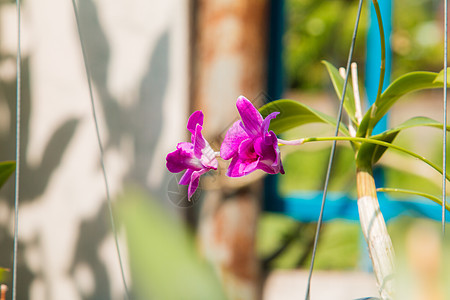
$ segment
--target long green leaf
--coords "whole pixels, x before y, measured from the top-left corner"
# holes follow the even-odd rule
[[[414,195],[423,197],[433,201],[441,206],[442,206],[442,200],[435,196],[426,193],[409,190],[404,189],[392,188],[377,188],[378,193],[379,192],[383,192],[390,193],[392,192],[397,193],[401,193]],[[450,212],[450,206],[447,201],[446,204],[446,210]]]
[[[3,162],[0,162],[0,187],[3,186],[3,185],[10,176],[14,173],[16,166],[15,162],[13,161],[7,161]]]
[[[276,134],[280,134],[290,129],[310,123],[324,123],[336,127],[336,123],[335,119],[327,115],[298,102],[293,100],[283,99],[279,100],[273,101],[263,106],[259,109],[260,113],[265,117],[273,112],[281,112],[276,118],[271,120],[270,127]],[[342,122],[339,129],[341,133],[348,136],[349,134],[348,130]]]
[[[340,141],[346,141],[363,143],[376,144],[385,147],[397,150],[420,160],[428,165],[440,173],[443,174],[442,168],[436,164],[422,156],[414,152],[409,150],[385,141],[379,139],[359,137],[349,137],[337,136],[339,137],[333,136],[335,137],[314,137],[304,138],[301,140],[302,144],[312,142]],[[366,160],[358,161],[358,157],[356,162],[358,167],[365,166],[361,162],[365,164]],[[446,177],[450,182],[450,176],[447,172]]]
[[[399,125],[380,134],[371,137],[371,138],[391,143],[401,131],[407,129],[422,126],[440,128],[442,128],[443,125],[437,121],[427,117],[414,117],[404,122]],[[382,146],[373,144],[363,143],[359,150],[358,157],[359,161],[365,160],[366,163],[370,162],[373,166],[382,156],[387,149],[387,148]],[[447,126],[447,131],[450,131],[450,126]]]
[[[380,159],[387,149],[387,147],[380,145],[369,143],[363,143],[358,151],[357,160],[358,165],[363,166],[363,165],[372,166]],[[389,143],[392,143],[394,139],[395,139],[399,132],[393,132],[391,133],[386,133],[372,137],[370,138]]]
[[[417,127],[433,127],[442,129],[443,125],[443,124],[433,119],[426,117],[413,117],[415,118],[408,119],[408,120],[393,128],[388,130],[381,134],[374,136],[371,138],[375,138],[384,134],[389,134],[402,131],[402,130]],[[447,127],[447,131],[450,131],[450,125],[448,126]]]
[[[341,76],[337,68],[328,61],[323,60],[322,62],[325,66],[327,70],[339,100],[342,98],[343,87],[345,80]],[[347,83],[347,89],[345,95],[343,106],[351,120],[355,123],[357,123],[355,115],[356,112],[355,105],[353,90],[350,83]]]
[[[431,72],[412,72],[404,75],[395,80],[383,93],[380,98],[369,109],[364,116],[356,136],[364,136],[368,133],[370,134],[371,130],[376,124],[389,110],[396,102],[401,97],[406,94],[411,92],[425,89],[438,88],[443,86],[443,82],[438,80],[439,76],[437,73]]]
[[[441,83],[443,87],[444,77],[444,70],[441,70],[437,76],[436,75],[435,83]],[[449,75],[450,75],[450,68],[447,68],[447,75]],[[448,79],[449,76],[447,76]]]

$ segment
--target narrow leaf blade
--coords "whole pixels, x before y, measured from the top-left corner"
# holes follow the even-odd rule
[[[400,193],[414,195],[426,198],[442,206],[442,200],[435,196],[427,193],[410,190],[405,189],[391,188],[377,188],[378,193],[379,192],[392,193]],[[450,212],[450,206],[447,201],[445,204],[446,210]],[[402,199],[398,199],[396,200],[400,200]]]
[[[384,134],[388,134],[396,132],[400,132],[403,130],[416,127],[433,127],[442,129],[443,125],[443,124],[433,119],[426,117],[414,117],[410,119],[393,128],[388,130],[383,133],[379,135],[374,136],[372,137],[376,137]],[[448,126],[447,127],[447,131],[450,131],[450,125]]]
[[[326,61],[321,61],[325,66],[327,70],[333,85],[339,101],[342,97],[343,88],[345,80],[341,76],[338,70],[335,66],[330,63]],[[355,123],[357,123],[355,115],[356,112],[355,105],[353,90],[350,83],[348,83],[343,105],[343,106],[351,120]]]
[[[402,130],[408,129],[421,126],[422,127],[429,127],[442,128],[443,124],[437,121],[427,117],[414,117],[404,122],[399,125],[380,134],[370,137],[375,139],[380,140],[391,143]],[[367,143],[363,143],[359,151],[358,156],[358,160],[367,163],[369,162],[373,165],[380,159],[387,149],[386,147],[381,146]],[[447,126],[447,131],[450,131],[450,126]]]
[[[418,72],[414,72],[408,73],[398,78],[393,82],[389,86],[383,93],[379,99],[371,106],[364,116],[357,133],[357,136],[365,136],[368,130],[370,131],[398,100],[404,95],[414,91],[443,87],[443,80],[438,81],[443,75],[434,72],[425,72],[422,71]]]
[[[271,120],[270,126],[270,130],[273,130],[276,134],[280,134],[290,129],[303,125],[311,123],[324,123],[336,127],[336,123],[335,119],[325,114],[315,110],[303,104],[293,100],[283,99],[279,100],[273,101],[263,106],[259,109],[260,113],[265,117],[273,112],[281,112],[276,118]],[[348,137],[349,133],[345,125],[341,123],[340,128],[340,132]]]

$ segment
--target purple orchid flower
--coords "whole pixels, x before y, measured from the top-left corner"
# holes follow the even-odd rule
[[[169,153],[166,158],[167,163],[166,164],[168,170],[173,173],[177,173],[182,171],[187,170],[178,183],[184,185],[189,185],[188,190],[188,199],[190,199],[198,187],[200,176],[212,169],[216,170],[218,166],[215,153],[202,135],[203,115],[202,111],[195,111],[189,118],[187,128],[191,133],[191,142],[184,142],[178,143],[177,148],[174,152]]]
[[[284,173],[278,146],[278,139],[273,131],[268,131],[271,119],[275,118],[280,112],[274,112],[269,114],[264,120],[258,110],[254,107],[250,101],[243,96],[240,96],[237,101],[236,106],[243,121],[236,121],[228,131],[221,146],[220,155],[224,160],[232,159],[227,172],[227,176],[232,177],[240,177],[248,174],[258,169],[260,169],[270,174]]]

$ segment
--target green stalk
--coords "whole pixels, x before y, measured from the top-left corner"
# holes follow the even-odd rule
[[[406,149],[396,145],[386,142],[379,140],[367,138],[357,137],[312,137],[308,138],[304,138],[298,141],[297,145],[310,142],[333,141],[344,141],[361,142],[365,142],[379,145],[384,146],[388,148],[394,149],[407,154],[424,162],[437,171],[441,174],[443,174],[442,168],[432,162],[424,157],[418,154]],[[450,176],[446,173],[446,177],[450,182]],[[282,140],[279,140],[281,145],[285,145]]]

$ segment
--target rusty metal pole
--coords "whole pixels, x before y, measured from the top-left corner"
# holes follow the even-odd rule
[[[202,109],[205,115],[205,134],[217,151],[228,128],[238,117],[235,105],[238,96],[243,95],[252,100],[257,100],[266,89],[268,18],[268,0],[199,0],[194,2],[195,22],[193,51],[192,110]],[[213,264],[221,279],[229,299],[261,299],[260,268],[259,261],[256,255],[255,242],[256,228],[260,207],[259,183],[261,176],[256,175],[241,180],[225,178],[226,166],[223,163],[211,185],[214,190],[205,192],[199,227],[199,243],[202,253]]]

